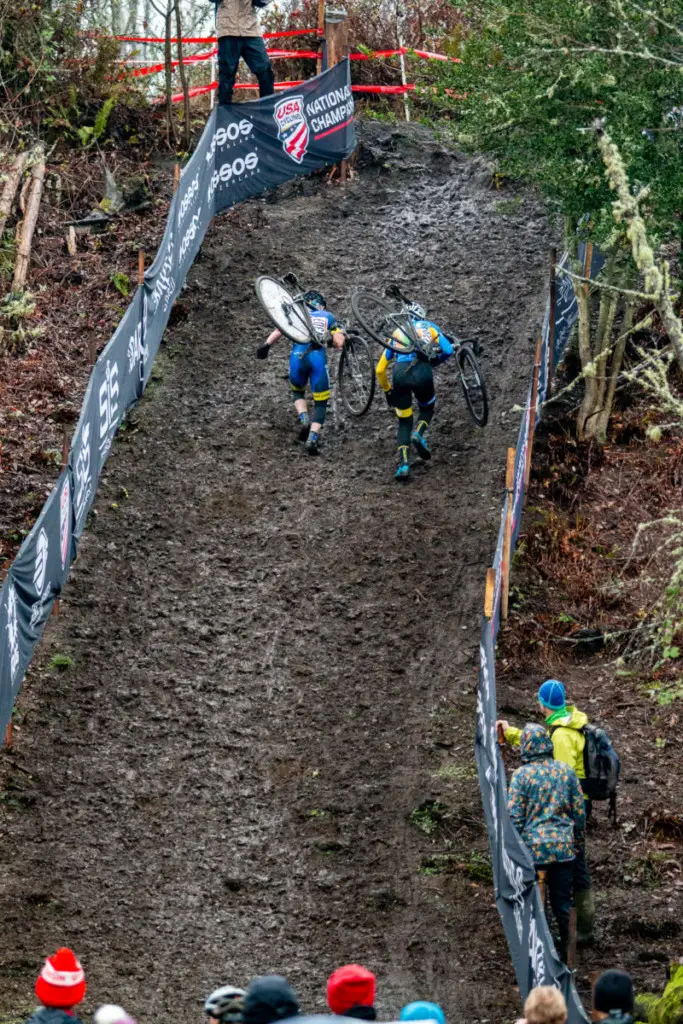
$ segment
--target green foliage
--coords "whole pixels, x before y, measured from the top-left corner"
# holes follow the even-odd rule
[[[77,129],[77,134],[81,143],[85,147],[91,145],[102,137],[106,129],[110,115],[116,102],[116,96],[112,95],[106,99],[96,116],[94,126],[85,126]]]
[[[127,297],[130,292],[130,284],[128,276],[124,273],[120,272],[113,272],[110,279],[121,295]]]
[[[670,979],[661,998],[647,993],[638,996],[637,1005],[645,1010],[644,1018],[649,1024],[680,1024],[683,1020],[683,965],[672,962],[670,970]],[[639,1014],[638,1019],[644,1019]]]
[[[654,0],[646,6],[620,0],[587,3],[583,0],[530,0],[514,5],[503,0],[471,0],[460,7],[472,26],[458,48],[462,64],[439,65],[432,71],[445,89],[466,95],[464,99],[444,98],[452,111],[460,141],[471,148],[487,151],[498,159],[503,172],[537,185],[573,226],[588,212],[591,216],[594,240],[604,241],[613,234],[612,199],[593,130],[597,121],[603,123],[623,156],[633,188],[651,186],[646,202],[648,222],[660,239],[680,229],[679,207],[683,183],[681,152],[683,119],[671,112],[680,105],[683,80],[683,36],[673,22],[677,21],[673,5],[665,0]]]
[[[438,801],[428,800],[423,803],[420,807],[413,809],[410,815],[410,820],[412,824],[426,835],[431,836],[438,828],[442,823],[447,807]]]
[[[74,663],[72,658],[68,655],[62,654],[55,654],[51,660],[50,665],[51,668],[58,671],[65,671],[73,666]]]

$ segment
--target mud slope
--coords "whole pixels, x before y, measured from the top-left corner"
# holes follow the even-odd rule
[[[322,1007],[324,975],[339,962],[359,958],[380,974],[380,1010],[391,1018],[405,999],[428,995],[442,1002],[452,1020],[471,1021],[513,1012],[512,977],[489,887],[476,881],[472,851],[486,850],[472,757],[476,641],[484,575],[495,541],[506,444],[512,443],[519,417],[510,410],[523,396],[543,300],[546,229],[539,209],[527,198],[504,217],[480,167],[445,153],[419,126],[404,133],[377,124],[365,129],[361,175],[345,192],[322,182],[301,181],[217,221],[193,270],[150,393],[115,447],[69,587],[22,698],[22,725],[1,813],[0,990],[6,1007],[27,1003],[39,958],[58,943],[74,943],[88,968],[91,1002],[120,1001],[141,1020],[199,1020],[199,1000],[213,984],[276,969],[290,976],[308,1007]],[[403,490],[392,482],[395,422],[379,397],[365,421],[329,425],[323,456],[311,460],[294,441],[284,343],[265,364],[252,357],[268,328],[252,294],[255,274],[289,269],[318,284],[342,312],[354,284],[393,278],[423,298],[435,318],[483,341],[492,401],[491,425],[482,433],[470,424],[450,367],[440,370],[433,462]],[[69,654],[74,665],[62,674],[49,666],[54,653]],[[437,808],[412,815],[427,800]]]

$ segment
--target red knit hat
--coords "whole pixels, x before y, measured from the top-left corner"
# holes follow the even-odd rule
[[[341,1015],[355,1006],[372,1006],[374,1002],[376,985],[375,975],[365,967],[355,964],[351,964],[340,967],[332,973],[327,982],[327,1000],[330,1008],[334,1014]]]
[[[74,1007],[83,1000],[86,990],[85,976],[81,965],[69,948],[59,948],[56,953],[46,959],[35,986],[35,993],[41,1003],[46,1007],[68,1009]]]

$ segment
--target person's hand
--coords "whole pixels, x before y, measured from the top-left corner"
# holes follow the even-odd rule
[[[266,342],[259,347],[256,351],[255,355],[257,359],[263,360],[267,358],[269,354],[270,349],[270,345]]]
[[[502,728],[503,732],[509,731],[510,725],[507,720],[496,720],[496,729],[498,730]]]
[[[394,408],[394,394],[392,388],[385,392],[385,395],[389,408]]]

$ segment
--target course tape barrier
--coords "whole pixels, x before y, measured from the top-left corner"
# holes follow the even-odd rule
[[[403,95],[414,92],[419,88],[420,93],[437,93],[437,87],[419,86],[409,83],[405,85],[351,85],[351,92],[356,93],[394,95]],[[218,88],[218,83],[215,81],[202,86],[193,87],[188,90],[188,98],[192,98],[209,93]],[[274,83],[276,91],[298,87],[305,80]],[[258,84],[238,83],[232,88],[240,90],[258,90]],[[461,94],[448,90],[444,90],[447,95],[456,99],[466,99],[466,93]],[[171,102],[176,103],[182,102],[184,98],[183,92],[179,92],[171,95]],[[157,105],[165,102],[165,97],[161,96],[154,99],[150,103]]]
[[[324,29],[317,28],[299,29],[268,33],[263,33],[262,39],[278,38],[289,38],[306,35],[313,35],[324,36]],[[167,40],[163,37],[125,36],[118,35],[114,37],[117,41],[153,44],[165,44]],[[209,37],[181,37],[181,42],[185,44],[194,44],[217,43],[217,36]],[[178,42],[177,37],[172,37],[169,41],[173,44]]]
[[[0,737],[10,721],[16,696],[56,598],[61,594],[96,494],[98,481],[125,413],[142,395],[173,306],[214,215],[293,178],[337,162],[351,155],[356,145],[349,61],[345,61],[298,86],[293,92],[231,107],[220,107],[212,111],[195,152],[184,169],[169,209],[165,230],[158,252],[114,333],[93,367],[70,449],[69,458],[39,516],[12,563],[0,591]]]
[[[522,999],[537,985],[554,985],[563,992],[568,1005],[568,1024],[584,1024],[588,1020],[573,983],[572,973],[560,960],[555,949],[540,897],[531,855],[512,824],[507,809],[507,784],[496,730],[497,712],[495,669],[495,647],[500,621],[504,536],[508,502],[512,502],[512,552],[520,530],[524,503],[530,415],[540,418],[540,410],[547,396],[551,371],[561,359],[578,316],[578,307],[571,279],[567,274],[557,273],[552,360],[550,350],[550,298],[546,306],[542,332],[541,362],[536,407],[532,410],[532,387],[531,383],[517,441],[513,490],[504,501],[494,561],[495,583],[492,617],[482,617],[480,639],[480,665],[477,704],[475,750],[479,781],[491,851],[496,903],[504,928]],[[569,269],[569,256],[565,253],[558,263],[558,270]],[[590,273],[595,276],[602,264],[596,256]]]

